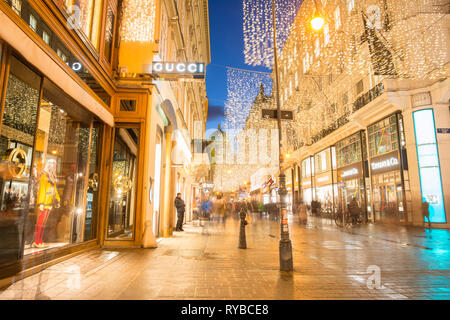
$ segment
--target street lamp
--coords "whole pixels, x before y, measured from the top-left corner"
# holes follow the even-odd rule
[[[279,85],[278,62],[276,30],[275,0],[272,0],[273,29],[274,57],[274,62],[276,82],[276,93],[277,115],[277,119],[279,135],[279,186],[278,191],[280,198],[280,213],[281,235],[279,246],[279,251],[280,271],[293,271],[292,244],[289,235],[287,211],[286,199],[287,193],[285,176],[282,164],[283,163],[282,146],[281,115],[280,94]]]
[[[274,54],[274,67],[276,82],[276,93],[277,115],[277,120],[279,135],[279,187],[278,191],[280,198],[280,213],[281,235],[279,246],[280,271],[293,271],[293,267],[292,244],[289,235],[286,198],[287,194],[286,183],[286,179],[283,166],[282,142],[281,119],[281,112],[280,95],[279,82],[278,59],[277,46],[276,27],[275,4],[275,0],[272,0],[273,32]],[[313,29],[318,31],[324,27],[325,19],[316,13],[310,22]],[[291,154],[287,153],[285,157],[289,158]]]
[[[315,31],[318,31],[322,29],[325,23],[325,19],[321,16],[319,15],[315,15],[311,20],[310,22],[312,27]]]

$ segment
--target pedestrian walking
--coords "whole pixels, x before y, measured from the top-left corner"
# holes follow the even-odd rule
[[[177,195],[175,199],[175,205],[177,212],[177,222],[175,231],[184,231],[182,227],[184,218],[185,208],[185,203],[182,199],[181,197],[181,193],[177,193]]]
[[[355,197],[353,197],[352,200],[348,206],[349,213],[352,220],[352,223],[358,223],[360,219],[360,209],[357,201]]]
[[[429,204],[424,197],[422,204],[422,214],[423,212],[424,222],[429,222],[428,223],[428,227],[431,228],[431,224],[429,214]],[[426,217],[426,221],[425,220]]]
[[[306,204],[302,201],[300,201],[297,208],[298,212],[299,215],[298,220],[300,224],[306,225],[307,221],[307,208]]]

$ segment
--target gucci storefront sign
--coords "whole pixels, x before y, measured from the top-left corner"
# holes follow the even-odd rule
[[[204,76],[205,72],[205,63],[195,63],[173,62],[153,62],[152,67],[152,72],[161,75],[170,75],[187,76],[189,75]]]

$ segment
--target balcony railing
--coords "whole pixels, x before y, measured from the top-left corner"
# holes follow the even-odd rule
[[[384,86],[382,82],[380,82],[380,83],[356,99],[354,103],[353,104],[353,112],[354,112],[360,109],[371,102],[384,93]]]

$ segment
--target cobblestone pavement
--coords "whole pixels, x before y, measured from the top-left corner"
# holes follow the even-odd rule
[[[446,230],[432,230],[383,225],[362,225],[345,232],[335,228],[332,221],[324,219],[309,219],[307,226],[301,226],[290,216],[290,229],[293,247],[294,273],[280,273],[278,251],[280,227],[278,222],[252,214],[247,229],[247,250],[238,249],[239,224],[237,220],[230,218],[224,223],[210,222],[205,227],[199,226],[197,221],[185,226],[185,231],[175,233],[173,237],[161,239],[157,249],[117,249],[92,250],[52,266],[37,274],[22,280],[18,279],[13,285],[0,292],[0,299],[263,299],[450,299],[450,232]]]

